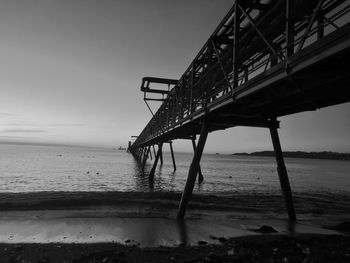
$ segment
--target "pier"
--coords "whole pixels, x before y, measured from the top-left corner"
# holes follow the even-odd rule
[[[140,162],[143,170],[148,159],[154,163],[149,174],[149,183],[153,183],[155,171],[159,162],[163,162],[162,149],[169,144],[174,170],[176,170],[176,161],[174,157],[172,144],[173,140],[189,140],[193,147],[194,153],[178,209],[177,218],[183,219],[197,178],[201,182],[206,175],[201,175],[200,162],[208,134],[215,131],[239,126],[260,127],[269,129],[276,158],[278,174],[289,220],[296,221],[291,189],[278,134],[279,117],[306,111],[310,111],[350,101],[350,6],[348,1],[328,0],[273,0],[267,1],[235,0],[232,7],[195,57],[180,79],[167,79],[156,77],[146,77],[142,79],[141,90],[144,94],[144,101],[162,101],[161,105],[148,123],[142,131],[129,146],[128,150]]]

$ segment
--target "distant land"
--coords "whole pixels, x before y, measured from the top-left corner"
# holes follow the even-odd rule
[[[345,160],[350,161],[350,153],[342,153],[326,151],[318,152],[314,152],[294,151],[284,151],[283,154],[284,157],[295,158],[300,158],[319,159],[340,160]],[[235,153],[232,155],[239,155],[260,156],[275,156],[275,155],[274,151],[258,151],[260,152],[244,153],[246,152],[240,153]]]

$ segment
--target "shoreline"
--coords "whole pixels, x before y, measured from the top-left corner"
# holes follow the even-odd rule
[[[88,229],[97,225],[101,228],[99,236],[93,240],[98,241],[108,240],[121,241],[103,237],[108,234],[108,227],[121,227],[127,229],[133,235],[141,240],[145,238],[132,230],[136,227],[142,229],[145,221],[149,227],[157,227],[161,225],[171,233],[177,233],[182,231],[175,220],[181,193],[175,192],[37,192],[35,193],[0,193],[0,222],[7,223],[7,229],[17,230],[17,225],[24,225],[35,230],[28,232],[28,236],[38,234],[42,239],[51,242],[59,241],[60,233],[53,231],[54,238],[47,238],[45,233],[41,233],[40,228],[57,228],[64,223],[66,228],[70,228],[73,233],[71,237],[72,242],[80,239],[89,241],[88,237],[83,238],[75,231],[83,222],[86,226],[81,231],[85,233],[91,233]],[[209,229],[224,233],[230,233],[232,237],[251,234],[250,228],[258,228],[264,225],[269,225],[284,233],[289,232],[288,220],[284,205],[284,201],[281,195],[268,195],[264,194],[256,195],[228,194],[218,195],[194,194],[189,204],[184,222],[189,225],[195,224],[189,228],[197,229],[191,234],[198,237],[202,231],[205,237],[213,234]],[[307,194],[300,196],[295,196],[294,201],[298,219],[296,232],[305,233],[309,232],[323,234],[327,232],[325,227],[334,226],[346,222],[350,222],[350,196],[318,194],[309,196]],[[12,235],[9,230],[2,233],[3,238]],[[126,236],[117,229],[113,236]],[[159,235],[162,239],[167,240],[166,236]],[[28,237],[26,243],[31,241]],[[22,241],[18,237],[17,242]],[[167,241],[166,245],[172,243]],[[23,228],[20,232],[25,232]],[[162,232],[160,227],[158,232]]]
[[[192,210],[184,220],[175,219],[176,210],[164,210],[153,207],[132,207],[94,206],[85,208],[79,207],[75,209],[10,211],[2,212],[0,218],[0,243],[86,243],[101,243],[106,242],[124,244],[133,244],[143,247],[156,247],[160,246],[175,247],[181,244],[192,246],[197,245],[199,241],[211,244],[218,244],[222,238],[226,239],[270,233],[287,235],[312,234],[333,235],[342,234],[342,228],[331,227],[335,224],[330,224],[328,229],[318,224],[302,220],[292,224],[288,220],[262,216],[257,214],[250,214],[240,215],[228,213],[209,213],[199,210]],[[344,229],[350,228],[346,223]]]
[[[181,198],[181,192],[132,192],[110,191],[97,191],[93,192],[89,191],[74,192],[60,191],[42,191],[40,192],[22,192],[16,193],[0,192],[0,208],[2,211],[23,210],[36,210],[49,209],[51,210],[63,208],[69,210],[77,207],[100,206],[138,206],[142,205],[163,208],[177,209]],[[194,209],[213,211],[232,211],[254,213],[272,213],[277,215],[285,212],[284,200],[282,194],[250,193],[234,193],[226,192],[220,193],[206,192],[198,193],[193,193],[189,205],[189,210]],[[344,193],[319,193],[294,193],[293,199],[298,214],[304,214],[323,215],[328,214],[333,215],[346,214],[350,214],[350,194]]]
[[[0,258],[5,262],[113,262],[252,262],[290,262],[301,262],[305,260],[319,262],[347,262],[350,258],[350,250],[349,223],[346,223],[345,231],[337,228],[342,222],[350,222],[349,204],[350,196],[345,196],[338,202],[328,203],[334,196],[329,197],[325,194],[296,196],[296,206],[299,219],[295,225],[288,224],[281,196],[229,194],[216,195],[194,194],[185,220],[175,220],[176,212],[180,193],[155,192],[37,192],[35,193],[0,193]]]

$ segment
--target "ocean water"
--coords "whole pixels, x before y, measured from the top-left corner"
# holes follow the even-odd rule
[[[114,242],[124,243],[124,240],[130,240],[142,246],[178,246],[179,243],[197,245],[199,241],[215,242],[209,236],[233,237],[256,234],[252,230],[268,224],[282,233],[292,230],[291,225],[286,222],[287,215],[279,184],[275,160],[270,157],[262,157],[204,154],[201,163],[204,180],[201,184],[196,183],[185,221],[175,220],[181,193],[185,184],[192,154],[175,152],[177,171],[173,171],[172,161],[169,153],[164,152],[164,164],[157,169],[153,188],[149,185],[148,174],[153,162],[148,162],[144,173],[140,170],[140,166],[131,154],[119,150],[75,147],[57,147],[1,144],[0,149],[0,205],[2,212],[0,218],[0,242],[6,243],[77,242],[75,243]],[[334,233],[320,227],[331,226],[350,220],[350,182],[349,178],[350,162],[346,161],[299,159],[285,158],[294,197],[294,202],[298,220],[292,231],[299,233]]]
[[[150,188],[147,175],[153,162],[148,160],[144,174],[140,169],[139,165],[132,155],[123,151],[108,149],[72,147],[13,145],[1,144],[0,149],[0,193],[55,191],[135,191],[139,192],[158,191],[182,191],[184,187],[191,160],[192,154],[175,152],[177,171],[173,171],[172,161],[169,153],[164,152],[164,164],[157,169],[153,188]],[[275,159],[271,157],[262,157],[204,154],[202,158],[201,165],[204,181],[200,184],[196,183],[194,191],[202,193],[265,194],[280,194],[280,188],[276,166]],[[344,161],[309,159],[285,158],[286,165],[289,175],[292,191],[301,194],[324,193],[350,195],[350,161]]]

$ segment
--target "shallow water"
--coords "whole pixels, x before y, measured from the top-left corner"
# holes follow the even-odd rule
[[[185,183],[192,155],[188,153],[175,153],[177,171],[173,172],[172,161],[169,153],[164,152],[164,164],[156,171],[154,186],[150,189],[147,174],[151,167],[151,161],[148,161],[144,175],[141,171],[140,167],[131,154],[119,150],[76,147],[60,147],[17,145],[0,145],[0,192],[70,191],[182,191]],[[226,192],[240,194],[280,194],[280,189],[275,160],[271,157],[260,157],[204,154],[201,163],[201,168],[205,179],[202,184],[196,184],[194,191],[203,193],[212,192]],[[344,161],[286,158],[286,163],[293,192],[302,193],[324,193],[350,194],[350,182],[349,178],[350,162]]]

